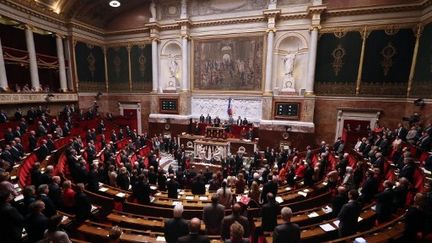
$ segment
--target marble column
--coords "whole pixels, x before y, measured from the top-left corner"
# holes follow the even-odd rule
[[[63,40],[61,36],[57,35],[56,34],[56,39],[57,53],[59,65],[59,72],[60,88],[61,92],[67,92],[67,84],[66,73],[65,60],[63,44]]]
[[[158,56],[158,42],[156,38],[153,38],[152,43],[152,91],[155,93],[157,93],[159,89],[158,74],[159,59]]]
[[[8,90],[8,84],[6,72],[4,59],[2,46],[1,39],[0,40],[0,88],[3,90]]]
[[[182,91],[187,91],[188,89],[188,38],[187,36],[183,36],[182,39],[182,88],[181,86]]]
[[[272,91],[272,73],[273,51],[274,35],[274,31],[275,30],[271,29],[268,31],[267,40],[267,47],[266,66],[265,86],[265,93],[271,93]]]
[[[36,91],[40,91],[41,89],[39,79],[37,62],[34,41],[33,33],[31,29],[27,26],[25,30],[26,41],[27,49],[29,55],[29,59],[30,73],[32,89]]]
[[[308,61],[308,70],[306,84],[306,95],[310,95],[314,94],[314,83],[316,64],[317,51],[318,33],[318,26],[313,26],[311,31],[310,40],[310,45]]]

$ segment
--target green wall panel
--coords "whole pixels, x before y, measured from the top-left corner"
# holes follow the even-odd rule
[[[400,29],[394,34],[388,34],[383,30],[378,30],[372,31],[367,39],[365,51],[364,66],[362,74],[362,83],[375,83],[373,84],[382,83],[407,83],[409,77],[410,69],[415,41],[414,33],[412,29]]]
[[[346,33],[343,37],[339,38],[333,33],[326,33],[321,36],[319,40],[318,46],[316,70],[316,82],[325,83],[354,83],[356,82],[360,56],[362,40],[359,32],[353,32],[355,31]]]
[[[88,44],[83,42],[77,42],[75,46],[75,53],[78,79],[79,83],[79,90],[84,91],[103,91],[105,86],[105,69],[103,48],[92,44]]]
[[[147,44],[145,45],[133,45],[131,49],[131,65],[132,81],[133,91],[152,91],[152,54],[151,45]]]
[[[127,47],[123,46],[124,47],[109,47],[107,50],[108,77],[109,85],[109,92],[115,92],[128,91],[130,90],[129,85],[129,69],[128,52]]]

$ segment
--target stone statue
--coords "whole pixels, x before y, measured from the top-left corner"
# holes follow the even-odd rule
[[[220,147],[218,145],[213,153],[213,160],[217,162],[220,162],[221,160],[222,152]]]
[[[151,15],[151,19],[149,20],[154,21],[155,21],[157,16],[156,15],[156,5],[154,0],[152,0],[150,4],[149,10],[150,10]]]
[[[296,55],[297,55],[297,52],[293,53],[290,53],[284,56],[283,60],[284,62],[285,75],[292,75],[294,67]]]
[[[172,54],[170,54],[169,57],[169,65],[170,77],[175,78],[176,78],[178,70],[178,64],[176,60],[174,55]]]

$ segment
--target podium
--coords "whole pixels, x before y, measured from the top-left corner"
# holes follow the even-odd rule
[[[206,127],[205,136],[207,138],[225,139],[227,138],[227,136],[225,128],[221,127]]]

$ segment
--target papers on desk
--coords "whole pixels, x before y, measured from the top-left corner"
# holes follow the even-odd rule
[[[283,198],[279,196],[278,196],[274,199],[279,203],[283,203]]]
[[[131,190],[132,189],[132,185],[129,185],[128,190]]]
[[[172,204],[173,206],[180,205],[183,203],[179,201],[176,201],[172,202]]]
[[[108,191],[108,188],[102,187],[98,189],[100,190],[98,191],[104,192]]]
[[[165,242],[166,242],[165,238],[162,236],[157,236],[156,241]]]
[[[289,187],[286,187],[285,190],[287,191],[289,191],[293,188]]]
[[[318,217],[320,215],[318,213],[314,212],[311,213],[307,215],[310,219],[311,218]]]
[[[339,222],[339,220],[335,220],[334,222],[333,220],[333,224],[337,227],[339,227],[340,220]]]
[[[150,203],[153,203],[155,201],[155,197],[150,196]]]
[[[192,196],[186,196],[186,198],[185,196],[186,200],[193,200],[195,198]]]
[[[304,181],[302,181],[298,183],[301,185],[304,185]]]
[[[183,191],[178,192],[179,195],[184,195],[186,193]]]
[[[327,186],[328,184],[329,183],[325,181],[321,183],[323,184],[321,185]]]
[[[91,206],[91,212],[92,212],[98,209],[96,206],[92,205]]]
[[[20,167],[20,164],[17,164],[13,166],[13,168],[17,168]]]
[[[14,184],[13,186],[14,188],[18,188],[20,186],[18,184]]]
[[[307,197],[307,193],[303,192],[304,191],[299,191],[298,194],[304,197]]]
[[[68,218],[67,216],[66,216],[62,216],[61,222],[63,222],[69,219]]]
[[[11,176],[10,179],[12,180],[14,180],[18,177],[16,176]]]
[[[311,191],[308,189],[305,189],[302,191],[307,193]]]
[[[121,192],[120,192],[116,194],[116,196],[122,198],[126,196],[126,194]]]
[[[150,185],[150,189],[153,190],[157,190],[157,187],[152,185],[151,187]]]
[[[358,238],[355,238],[353,242],[356,243],[367,243],[367,242],[364,238],[360,237],[356,237]]]
[[[19,195],[14,198],[15,203],[16,202],[17,202],[23,199],[24,199],[24,195],[22,194]]]
[[[332,212],[332,208],[331,207],[327,205],[326,207],[322,208],[323,212],[327,214]]]
[[[320,227],[321,228],[326,232],[332,231],[336,229],[331,225],[327,223],[328,224],[319,225]]]
[[[376,211],[376,205],[375,205],[370,208],[374,211]]]
[[[363,219],[364,218],[358,217],[358,222],[362,221]]]
[[[159,196],[161,195],[161,192],[159,192],[154,195]]]
[[[208,197],[206,196],[200,196],[199,199],[201,201],[207,201],[208,199]]]

